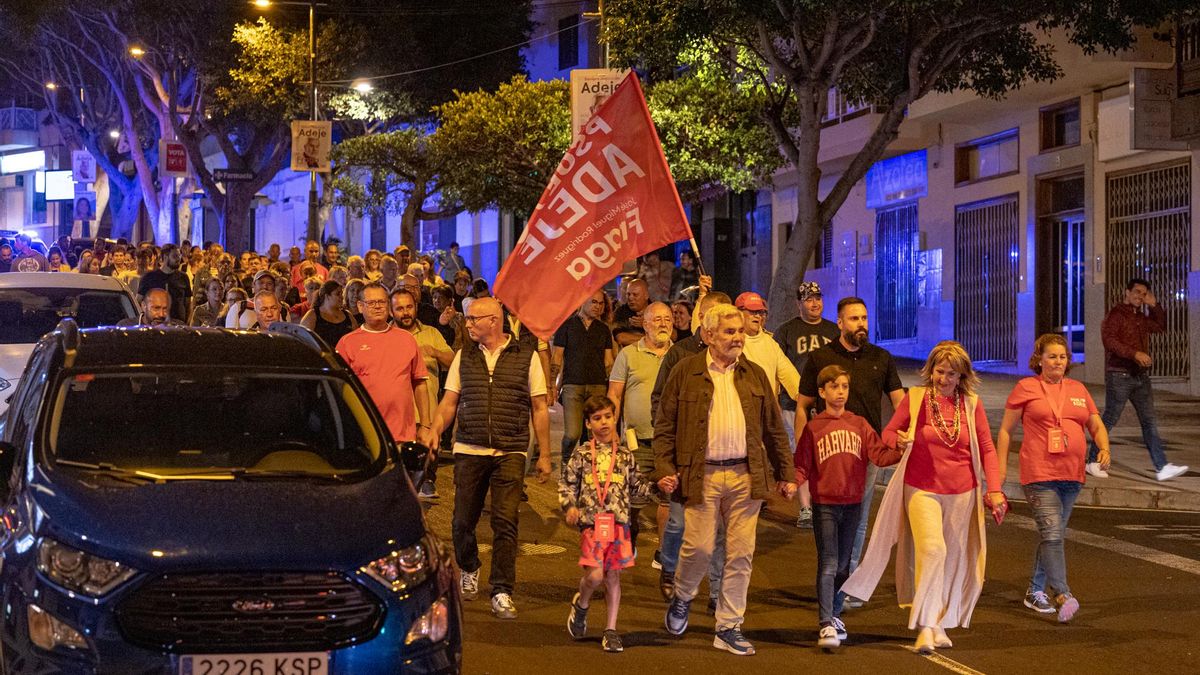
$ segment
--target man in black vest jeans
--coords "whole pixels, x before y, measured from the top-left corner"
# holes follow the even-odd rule
[[[452,531],[456,556],[461,572],[462,597],[468,601],[476,596],[481,565],[475,532],[489,488],[491,492],[491,526],[493,533],[492,567],[489,578],[493,614],[502,619],[517,618],[512,596],[515,582],[519,504],[521,500],[531,415],[538,447],[537,470],[542,483],[551,473],[549,419],[544,372],[537,351],[504,334],[502,308],[493,297],[475,299],[466,315],[466,327],[475,345],[468,344],[455,356],[445,380],[445,391],[434,420],[434,437],[438,439],[457,414],[461,417],[453,447],[455,496]]]

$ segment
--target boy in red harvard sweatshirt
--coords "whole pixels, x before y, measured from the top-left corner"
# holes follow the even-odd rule
[[[844,596],[837,592],[849,575],[849,564],[853,543],[859,520],[868,459],[878,466],[889,466],[900,461],[901,451],[887,447],[865,419],[845,409],[850,387],[850,374],[839,365],[829,365],[818,373],[818,395],[825,401],[825,409],[806,424],[798,440],[794,458],[797,484],[809,481],[813,505],[813,528],[818,556],[817,590],[819,610],[819,647],[830,649],[838,647],[847,637],[846,627],[840,618]]]

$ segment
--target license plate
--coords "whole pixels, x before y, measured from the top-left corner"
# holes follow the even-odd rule
[[[179,663],[178,675],[328,675],[328,652],[307,652],[302,653],[250,654],[211,654],[182,656]]]

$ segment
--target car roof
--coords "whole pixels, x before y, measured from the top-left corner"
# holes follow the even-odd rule
[[[77,330],[79,341],[72,368],[99,368],[137,364],[138,368],[165,366],[180,367],[219,366],[237,373],[276,368],[331,371],[345,369],[332,352],[314,339],[307,340],[279,332],[264,334],[251,331],[188,327],[156,327],[141,326],[129,328],[98,328]]]
[[[0,288],[75,288],[83,290],[106,290],[126,292],[127,288],[124,283],[117,279],[102,275],[65,272],[9,272],[0,275]]]

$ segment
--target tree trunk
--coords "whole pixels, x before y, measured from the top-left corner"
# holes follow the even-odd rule
[[[111,219],[110,237],[132,239],[134,231],[140,212],[143,200],[140,182],[121,176],[115,178],[110,173],[109,178],[109,211]],[[94,237],[98,232],[92,231]]]
[[[225,250],[240,252],[252,249],[252,244],[250,240],[249,221],[250,209],[252,205],[255,192],[250,183],[236,182],[231,182],[226,185],[226,191],[220,204],[217,216],[225,235]]]
[[[386,180],[382,175],[373,172],[369,187],[372,200],[379,199],[379,206],[372,206],[369,210],[370,233],[369,240],[369,248],[383,251],[386,247],[386,219],[387,211],[384,202],[387,190]]]
[[[401,219],[401,243],[409,247],[414,253],[414,257],[419,248],[416,238],[416,229],[425,199],[427,195],[427,182],[419,179],[414,182],[414,187],[405,204]]]

